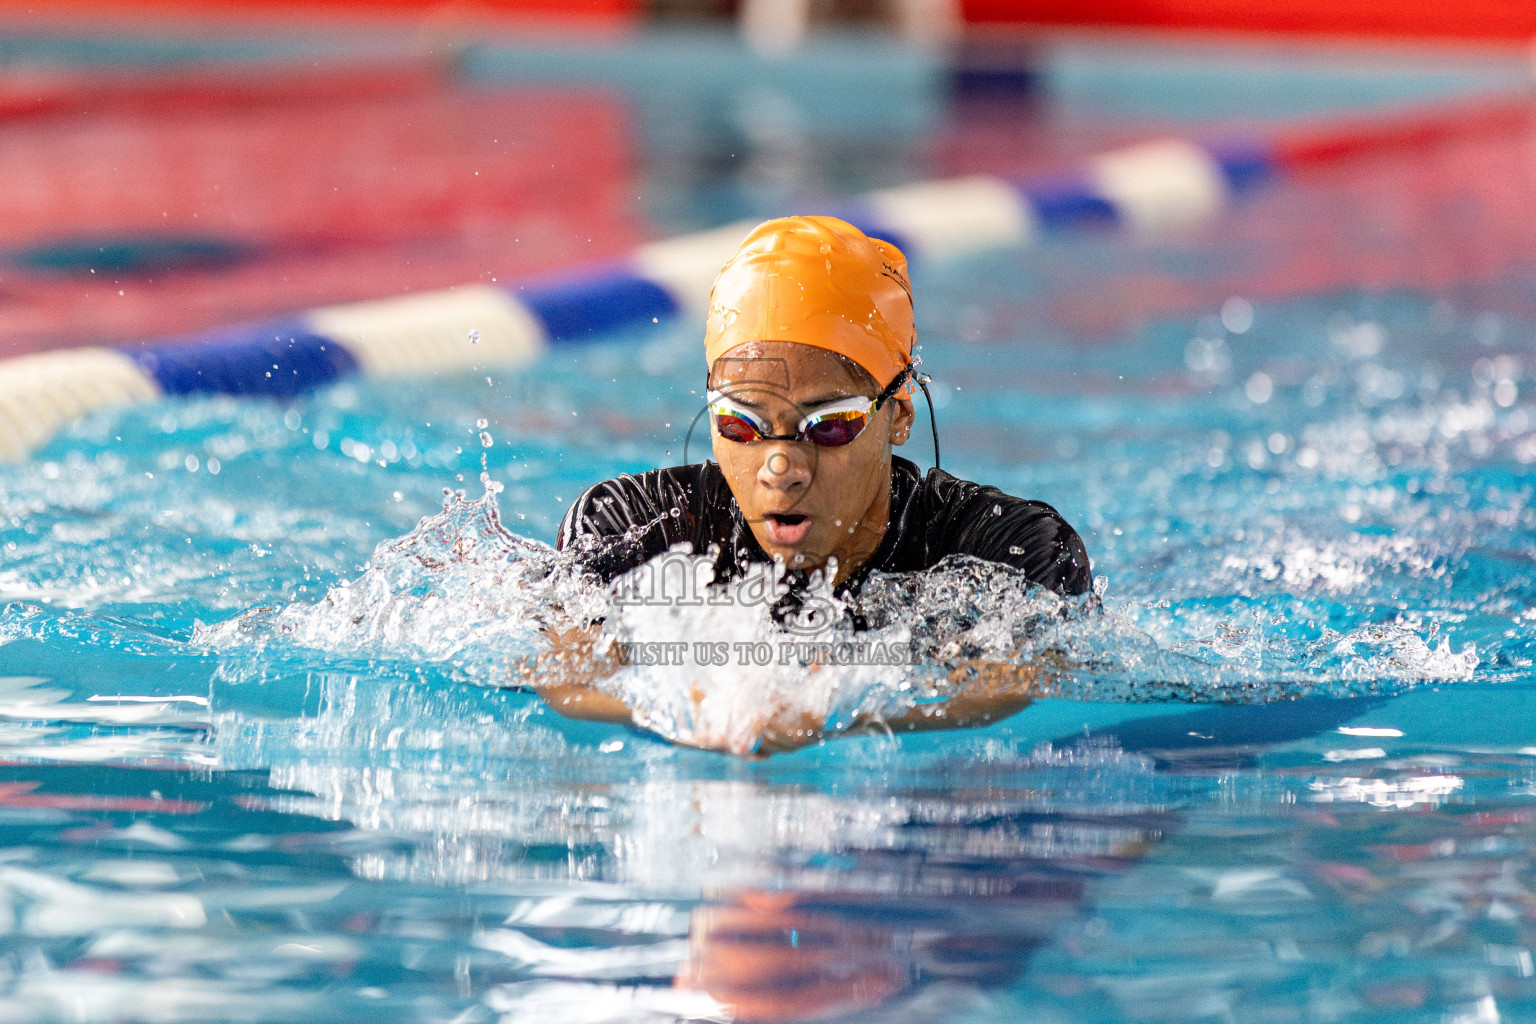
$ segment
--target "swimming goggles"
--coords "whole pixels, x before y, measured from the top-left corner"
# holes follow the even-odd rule
[[[761,416],[737,404],[722,392],[711,390],[707,394],[709,412],[716,431],[724,438],[733,442],[784,441],[809,442],[822,447],[839,447],[849,444],[859,436],[882,405],[895,395],[913,371],[909,365],[876,397],[856,396],[834,402],[811,411],[798,422],[795,433],[779,435],[771,433],[771,427]]]

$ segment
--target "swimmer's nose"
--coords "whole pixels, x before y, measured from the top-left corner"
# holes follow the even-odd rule
[[[791,443],[774,443],[760,465],[757,475],[759,485],[772,490],[791,490],[808,486],[811,479],[811,464],[799,450],[800,445]]]

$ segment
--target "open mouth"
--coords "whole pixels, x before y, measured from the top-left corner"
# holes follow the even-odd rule
[[[768,513],[763,520],[765,531],[772,542],[778,545],[791,546],[801,543],[808,533],[812,522],[811,517],[800,513]]]

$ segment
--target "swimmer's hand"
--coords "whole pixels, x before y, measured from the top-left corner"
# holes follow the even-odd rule
[[[571,628],[545,627],[549,648],[521,671],[520,683],[534,690],[551,708],[570,718],[638,726],[631,709],[619,698],[595,685],[622,667],[617,655],[599,653],[595,647],[603,629],[600,624]],[[823,721],[805,712],[783,712],[759,725],[761,740],[754,749],[741,749],[725,737],[703,737],[689,745],[752,757],[793,750],[819,741],[823,736]]]
[[[940,688],[947,694],[942,701],[918,706],[895,718],[863,716],[846,729],[829,736],[823,722],[804,712],[781,713],[764,724],[760,742],[753,754],[760,757],[795,750],[836,736],[876,732],[910,732],[985,726],[1014,715],[1047,691],[1059,663],[1043,659],[1021,664],[1002,663],[971,659],[955,667]]]

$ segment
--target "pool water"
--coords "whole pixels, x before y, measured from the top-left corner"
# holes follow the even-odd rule
[[[600,600],[544,576],[563,509],[591,481],[678,461],[700,400],[699,324],[666,325],[601,344],[556,349],[535,366],[415,383],[349,382],[289,405],[218,399],[170,402],[85,419],[32,461],[0,471],[0,1020],[672,1021],[836,1019],[854,1021],[1508,1021],[1536,1019],[1536,625],[1535,406],[1530,399],[1536,325],[1517,300],[1524,271],[1509,264],[1474,288],[1413,283],[1228,293],[1234,276],[1269,281],[1263,259],[1237,269],[1220,234],[1158,246],[1091,237],[914,271],[947,470],[1054,504],[1084,535],[1103,599],[1069,605],[970,567],[933,580],[902,629],[928,660],[915,666],[822,671],[810,699],[895,706],[919,698],[944,640],[921,630],[971,629],[969,641],[1071,655],[1053,694],[990,728],[912,736],[860,735],[761,761],[690,749],[644,731],[564,720],[514,684],[552,601]],[[666,734],[695,741],[721,725],[678,714],[681,673],[635,671],[627,685]],[[1182,283],[1181,298],[1109,330],[1082,311],[1152,281]],[[767,628],[736,609],[628,622],[688,639]],[[711,692],[806,683],[797,668],[715,673]],[[1268,212],[1317,207],[1300,189]],[[930,464],[921,433],[907,454]]]

